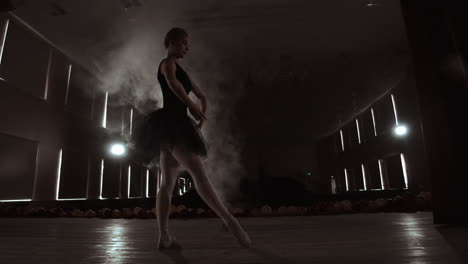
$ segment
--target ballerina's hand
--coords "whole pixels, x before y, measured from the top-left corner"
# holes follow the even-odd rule
[[[206,114],[207,110],[207,102],[206,98],[205,98],[201,100],[201,107],[203,114],[207,115]]]
[[[201,128],[204,122],[203,120],[202,121],[198,121],[200,122],[194,126],[198,129],[202,129]]]
[[[205,115],[197,105],[192,105],[189,109],[190,112],[195,119],[201,123],[204,121],[208,120],[207,119]]]
[[[204,116],[206,117],[206,113],[207,109],[207,105],[205,100],[203,100],[201,106],[202,109],[201,110]],[[196,126],[196,128],[201,129],[202,125],[203,125],[206,118],[205,119],[204,121],[203,119],[199,121],[199,122]]]

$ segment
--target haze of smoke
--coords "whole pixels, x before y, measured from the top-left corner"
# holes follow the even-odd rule
[[[157,68],[161,59],[166,56],[166,51],[163,46],[162,41],[166,32],[173,26],[186,27],[193,38],[193,47],[187,59],[180,62],[181,64],[204,91],[208,98],[208,119],[202,130],[209,146],[208,158],[204,161],[207,173],[221,198],[225,201],[235,198],[239,196],[238,189],[239,180],[246,174],[240,155],[243,146],[242,139],[243,135],[233,133],[233,124],[234,108],[243,91],[243,80],[245,76],[239,69],[239,65],[233,65],[228,61],[221,61],[226,54],[216,53],[206,44],[212,36],[197,34],[195,30],[191,30],[189,25],[171,23],[169,17],[164,23],[165,17],[158,17],[156,22],[154,16],[143,15],[137,18],[140,27],[133,29],[121,28],[121,34],[128,34],[126,40],[109,52],[98,59],[97,64],[101,70],[99,77],[102,83],[100,89],[104,92],[109,91],[109,98],[120,96],[124,99],[113,103],[126,106],[129,102],[135,108],[144,113],[156,108],[163,106],[162,95],[156,76]],[[191,97],[196,100],[192,92]],[[142,23],[149,26],[141,26]]]
[[[109,91],[109,97],[116,96],[121,96],[124,101],[118,102],[122,105],[130,103],[138,110],[142,112],[146,112],[145,106],[149,101],[154,102],[155,107],[162,107],[162,97],[159,86],[156,79],[157,61],[150,55],[155,54],[162,54],[162,52],[155,50],[156,45],[155,41],[147,36],[142,35],[138,35],[124,43],[119,49],[111,51],[107,56],[104,67],[105,71],[99,76],[102,82],[101,91]]]
[[[174,8],[168,9],[166,6],[164,10],[168,12],[163,14],[161,9],[156,5],[149,5],[147,8],[128,11],[122,19],[122,22],[115,25],[109,37],[115,43],[109,51],[96,59],[95,63],[99,71],[98,76],[101,82],[99,89],[103,92],[109,92],[109,104],[113,106],[130,105],[136,110],[135,114],[140,113],[145,114],[163,106],[162,93],[157,78],[157,72],[159,63],[166,55],[166,51],[163,45],[163,38],[171,23],[171,18],[177,14]]]
[[[207,116],[208,120],[204,124],[202,132],[208,142],[209,150],[208,156],[204,163],[207,174],[211,180],[218,194],[223,201],[227,203],[240,197],[239,188],[239,183],[241,179],[247,176],[245,166],[241,162],[241,153],[244,146],[244,133],[235,130],[236,121],[235,110],[236,103],[240,100],[245,91],[244,82],[246,75],[241,65],[237,65],[228,60],[229,56],[219,54],[215,50],[210,48],[209,37],[200,33],[194,32],[192,37],[193,45],[192,52],[195,54],[187,60],[187,65],[193,68],[192,75],[200,87],[206,94],[208,102],[208,111]]]

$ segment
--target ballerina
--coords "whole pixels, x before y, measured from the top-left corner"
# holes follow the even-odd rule
[[[207,156],[207,145],[200,130],[206,120],[207,102],[206,96],[183,69],[178,65],[177,60],[185,57],[189,50],[188,32],[181,28],[173,28],[165,35],[164,44],[167,50],[167,57],[162,60],[158,68],[158,80],[162,89],[164,107],[149,114],[140,132],[136,133],[138,141],[143,150],[152,157],[158,157],[162,174],[162,179],[156,199],[157,220],[159,230],[158,249],[170,248],[177,244],[174,237],[170,235],[168,227],[169,212],[172,194],[177,178],[177,172],[180,166],[186,168],[192,176],[196,190],[206,203],[222,220],[227,229],[234,235],[240,245],[247,248],[251,246],[251,240],[234,216],[226,208],[221,201],[207,176],[201,158]],[[187,96],[192,91],[200,101],[201,107]],[[187,114],[187,109],[198,122],[193,121]]]

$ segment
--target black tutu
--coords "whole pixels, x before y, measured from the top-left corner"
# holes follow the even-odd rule
[[[185,146],[188,151],[203,157],[207,157],[207,146],[206,141],[200,131],[195,125],[195,121],[185,114],[178,112],[170,111],[164,108],[160,108],[136,120],[132,124],[131,135],[127,135],[127,145],[133,153],[133,156],[139,159],[145,164],[155,163],[159,165],[160,148],[166,148],[171,149],[175,145],[181,144]]]

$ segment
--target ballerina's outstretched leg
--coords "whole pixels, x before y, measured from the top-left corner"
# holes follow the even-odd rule
[[[206,203],[222,220],[230,232],[234,235],[238,242],[238,243],[247,248],[251,246],[251,240],[248,235],[241,226],[235,217],[228,211],[219,198],[217,194],[205,172],[205,170],[199,156],[193,153],[186,151],[182,145],[176,145],[171,151],[172,156],[184,167],[189,171],[194,181],[195,187],[200,196]]]

